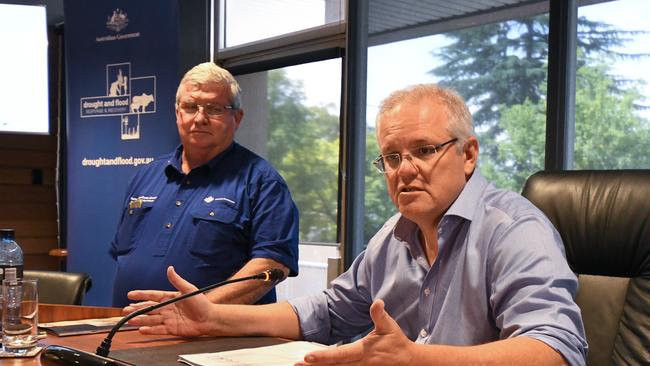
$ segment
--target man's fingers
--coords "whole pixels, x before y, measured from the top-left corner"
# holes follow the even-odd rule
[[[384,308],[384,304],[383,300],[379,299],[373,302],[370,308],[370,315],[373,322],[375,326],[375,332],[379,334],[386,334],[399,327],[393,318],[386,312]]]
[[[159,325],[163,323],[163,318],[161,315],[157,314],[150,314],[148,315],[141,315],[134,318],[128,321],[128,325],[145,326]]]
[[[316,351],[311,352],[305,355],[304,360],[307,364],[325,365],[328,364],[344,364],[349,363],[354,364],[355,361],[361,360],[363,353],[363,345],[358,341],[353,343],[329,349]]]
[[[134,303],[130,304],[123,308],[122,311],[123,315],[127,315],[131,313],[139,310],[143,308],[157,304],[158,304],[158,302],[150,301],[142,301],[144,302]]]
[[[174,297],[178,296],[178,291],[171,291],[149,290],[134,290],[128,292],[127,296],[129,300],[144,301],[148,301],[161,302]]]
[[[183,294],[191,292],[197,290],[198,288],[189,282],[184,279],[176,273],[173,266],[169,266],[167,269],[167,277],[171,284]]]
[[[154,335],[164,335],[169,334],[169,333],[164,325],[157,325],[155,326],[141,326],[138,330],[141,334]]]

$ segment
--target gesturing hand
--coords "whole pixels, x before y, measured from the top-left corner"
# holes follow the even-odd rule
[[[351,344],[341,346],[336,348],[308,353],[305,357],[303,362],[296,363],[296,366],[341,365],[409,365],[411,361],[411,350],[414,345],[403,333],[396,322],[384,309],[384,302],[376,299],[370,307],[370,315],[375,327],[369,334],[360,340]]]
[[[190,337],[204,335],[208,332],[208,315],[213,305],[204,295],[200,294],[153,311],[136,317],[128,323],[140,326],[139,331],[144,334],[170,334]],[[184,294],[197,290],[197,288],[177,274],[171,265],[167,270],[167,276],[171,284],[181,292],[157,291],[131,291],[128,295],[130,299],[143,301],[126,307],[123,311],[129,313],[144,307]]]

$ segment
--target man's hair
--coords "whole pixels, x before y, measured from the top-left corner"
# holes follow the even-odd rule
[[[199,86],[207,84],[217,84],[227,87],[230,91],[230,104],[233,108],[237,109],[241,108],[241,90],[239,85],[232,75],[231,73],[212,62],[205,62],[195,66],[186,73],[179,84],[176,95],[176,105],[180,102],[181,89],[185,84],[189,84]]]
[[[447,130],[452,138],[458,138],[457,148],[462,151],[462,147],[468,138],[475,135],[473,130],[471,114],[466,104],[461,96],[453,90],[444,88],[434,84],[417,84],[393,92],[381,102],[376,120],[378,123],[382,116],[402,103],[416,103],[426,99],[438,102],[445,107],[448,120]]]

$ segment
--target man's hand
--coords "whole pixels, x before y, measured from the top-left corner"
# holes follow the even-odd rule
[[[200,294],[134,318],[128,323],[140,326],[139,331],[144,334],[170,334],[191,337],[209,334],[209,326],[208,315],[213,305],[204,295]],[[123,312],[130,313],[143,307],[152,305],[171,298],[197,290],[195,286],[185,280],[176,273],[171,265],[167,270],[167,276],[171,284],[181,292],[157,291],[131,291],[128,295],[129,299],[144,301],[124,307]]]
[[[295,366],[338,365],[409,365],[411,361],[411,351],[414,345],[403,333],[396,322],[384,309],[384,302],[376,299],[370,307],[370,315],[376,328],[365,337],[354,343],[327,350],[311,352],[306,355],[303,362],[299,362]]]

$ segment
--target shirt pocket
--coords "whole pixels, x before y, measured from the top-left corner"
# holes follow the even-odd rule
[[[134,248],[139,234],[142,229],[142,222],[146,216],[151,210],[153,206],[153,202],[142,203],[142,206],[138,208],[128,208],[124,215],[124,217],[118,229],[117,236],[117,242],[114,248],[114,255],[117,256],[124,255],[131,251]]]
[[[236,267],[241,267],[248,254],[248,246],[241,243],[245,243],[238,220],[240,215],[238,210],[224,203],[209,205],[202,205],[191,210],[194,230],[189,251],[191,255],[199,260],[199,266]]]

